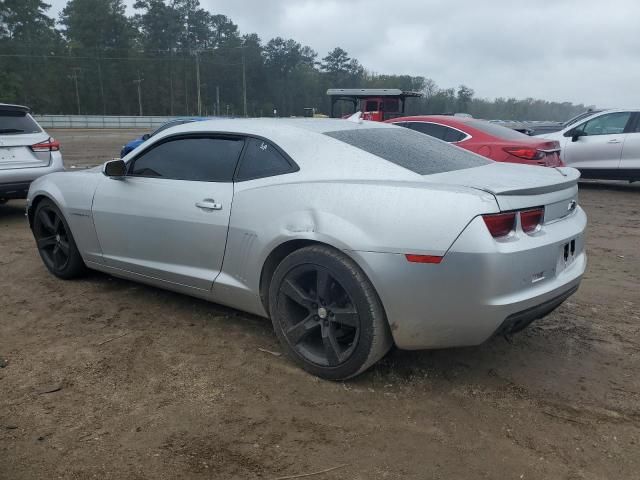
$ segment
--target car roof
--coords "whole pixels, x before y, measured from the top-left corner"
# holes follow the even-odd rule
[[[454,125],[467,123],[473,120],[479,120],[471,117],[465,117],[449,115],[418,115],[416,116],[410,116],[395,118],[390,122],[423,121],[436,121],[445,124],[449,124]]]
[[[367,121],[353,121],[345,119],[298,118],[217,118],[187,123],[165,130],[171,134],[197,132],[222,132],[255,135],[263,135],[267,137],[275,132],[302,130],[309,132],[321,134],[323,133],[344,130],[379,128],[398,128],[392,125],[379,122]]]
[[[399,130],[403,128],[380,122],[363,121],[357,122],[344,119],[280,118],[235,119],[223,118],[215,119],[188,123],[166,129],[142,144],[141,149],[152,148],[155,143],[161,142],[164,138],[183,134],[214,133],[243,135],[266,139],[279,147],[294,159],[302,169],[297,174],[298,178],[313,179],[321,178],[339,180],[350,179],[415,180],[417,174],[358,148],[324,134],[324,133],[348,130],[394,129]],[[269,182],[289,181],[288,178],[273,177]],[[136,150],[128,155],[136,156],[145,150]],[[133,157],[126,156],[127,161]]]

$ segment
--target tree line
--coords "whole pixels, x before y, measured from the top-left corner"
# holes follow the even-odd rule
[[[198,0],[136,0],[133,15],[128,16],[123,0],[68,0],[57,21],[48,15],[50,6],[40,0],[0,0],[0,102],[27,104],[37,113],[60,114],[169,115],[227,115],[272,116],[276,110],[279,116],[302,115],[305,107],[313,107],[319,112],[328,113],[327,88],[395,88],[423,92],[423,98],[407,100],[407,114],[463,112],[482,118],[530,120],[564,120],[585,110],[586,106],[531,99],[500,98],[489,100],[475,97],[473,89],[461,84],[458,88],[440,88],[432,79],[421,76],[375,74],[338,46],[322,57],[315,50],[292,39],[277,37],[264,42],[256,33],[241,33],[237,25],[226,16],[209,12],[201,7]]]

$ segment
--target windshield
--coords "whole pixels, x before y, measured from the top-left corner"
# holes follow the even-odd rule
[[[39,133],[42,131],[38,125],[32,117],[24,112],[6,111],[0,111],[0,135],[28,134]]]
[[[403,128],[373,128],[367,129],[342,130],[325,133],[326,135],[377,156],[421,175],[427,175],[481,166],[491,163],[491,161],[462,149],[448,144],[427,135]]]

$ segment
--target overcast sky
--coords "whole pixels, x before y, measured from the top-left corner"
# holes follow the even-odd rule
[[[433,78],[440,87],[455,87],[464,83],[476,91],[476,96],[494,98],[499,96],[523,98],[530,97],[608,107],[640,106],[640,0],[494,0],[482,2],[475,0],[444,1],[422,0],[200,0],[201,5],[211,12],[225,14],[238,25],[242,33],[257,32],[264,42],[276,36],[294,39],[313,48],[322,56],[336,46],[342,47],[372,72],[418,75]],[[67,0],[45,0],[52,4],[51,15],[57,17]],[[131,13],[134,0],[125,0]]]

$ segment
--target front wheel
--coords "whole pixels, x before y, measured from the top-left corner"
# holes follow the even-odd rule
[[[38,251],[47,269],[56,276],[63,279],[75,278],[85,272],[86,268],[74,240],[69,227],[60,210],[50,200],[44,199],[37,206],[34,216],[32,229],[37,245]]]
[[[269,297],[270,314],[275,331],[281,344],[289,356],[306,371],[328,380],[342,380],[359,374],[379,360],[390,348],[392,341],[383,307],[373,287],[366,276],[353,260],[337,250],[326,246],[314,245],[296,251],[286,257],[276,269],[270,286]]]

